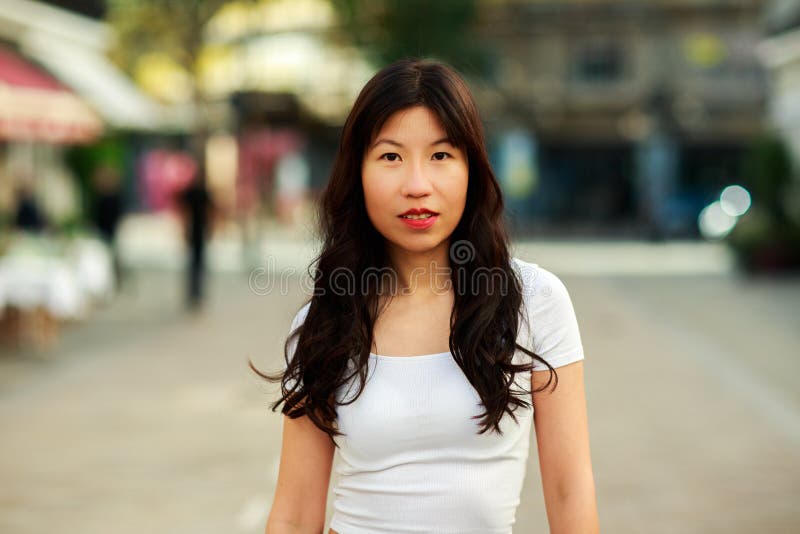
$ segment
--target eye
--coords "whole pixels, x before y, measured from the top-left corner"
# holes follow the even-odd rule
[[[435,152],[432,157],[436,160],[438,161],[442,161],[449,158],[452,158],[452,155],[446,152]]]
[[[399,154],[395,153],[383,153],[385,154],[381,155],[379,159],[385,159],[386,161],[393,162],[399,161],[400,157]]]

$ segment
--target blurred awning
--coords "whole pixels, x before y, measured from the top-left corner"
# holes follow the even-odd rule
[[[90,106],[105,126],[112,129],[152,132],[179,132],[189,130],[193,116],[191,106],[165,106],[144,93],[126,74],[110,61],[106,53],[115,37],[113,29],[104,22],[92,19],[41,1],[23,0],[0,0],[0,43],[11,43],[15,51],[34,62]]]
[[[67,84],[94,107],[108,125],[116,129],[146,131],[185,130],[188,122],[187,117],[181,114],[181,110],[164,106],[147,96],[101,52],[95,49],[68,42],[61,41],[42,34],[34,34],[26,37],[23,41],[23,50],[38,61],[63,82]]]
[[[70,144],[91,142],[102,133],[103,127],[101,119],[83,100],[61,84],[54,78],[12,50],[0,46],[0,139],[12,141],[28,141]]]

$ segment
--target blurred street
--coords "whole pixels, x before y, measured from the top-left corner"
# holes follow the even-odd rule
[[[266,409],[276,389],[261,382],[246,368],[248,356],[263,370],[279,367],[282,343],[293,315],[305,297],[294,275],[284,291],[256,294],[243,273],[218,271],[212,278],[207,308],[193,316],[184,314],[181,274],[168,269],[134,271],[121,295],[89,321],[66,327],[56,352],[0,352],[0,479],[0,533],[25,534],[57,530],[63,534],[126,533],[262,533],[272,498],[280,449],[281,416]],[[794,382],[800,371],[796,348],[800,343],[800,280],[775,278],[746,281],[726,272],[710,272],[697,260],[698,271],[633,273],[643,246],[619,244],[615,251],[617,275],[607,266],[594,273],[560,268],[578,257],[585,263],[601,264],[591,245],[556,242],[519,244],[518,255],[561,274],[574,301],[586,350],[585,373],[594,466],[602,531],[609,533],[791,533],[800,523],[800,392]],[[543,533],[548,531],[534,441],[514,533]],[[711,244],[693,257],[716,254]],[[300,253],[291,262],[303,264]]]

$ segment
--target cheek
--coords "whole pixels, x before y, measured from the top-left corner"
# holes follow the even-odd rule
[[[365,169],[362,173],[362,187],[367,214],[372,222],[375,223],[375,217],[380,215],[382,207],[386,206],[388,192],[386,187],[381,185],[381,181],[370,175]]]
[[[368,208],[374,207],[382,202],[382,199],[385,194],[378,185],[377,182],[367,179],[362,182],[365,203]]]
[[[450,197],[452,203],[460,207],[462,212],[466,202],[469,178],[468,177],[468,170],[465,166],[457,173],[453,182],[453,186],[450,190]]]
[[[371,184],[374,182],[370,178],[370,174],[369,169],[367,165],[363,165],[361,172],[361,181],[362,189],[364,197],[365,204],[369,207],[372,202],[373,193]]]

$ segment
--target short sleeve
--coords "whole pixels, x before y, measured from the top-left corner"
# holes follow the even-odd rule
[[[293,337],[289,338],[289,343],[287,347],[287,363],[292,361],[298,342],[298,336],[291,336],[305,321],[310,307],[310,302],[304,305],[296,314],[292,321],[288,335]],[[295,383],[291,378],[286,385],[290,387]]]
[[[522,265],[523,298],[529,326],[529,346],[538,355],[555,368],[584,359],[584,353],[580,331],[575,311],[567,288],[558,276],[538,265],[520,261]],[[534,360],[534,372],[548,369],[540,360]]]

